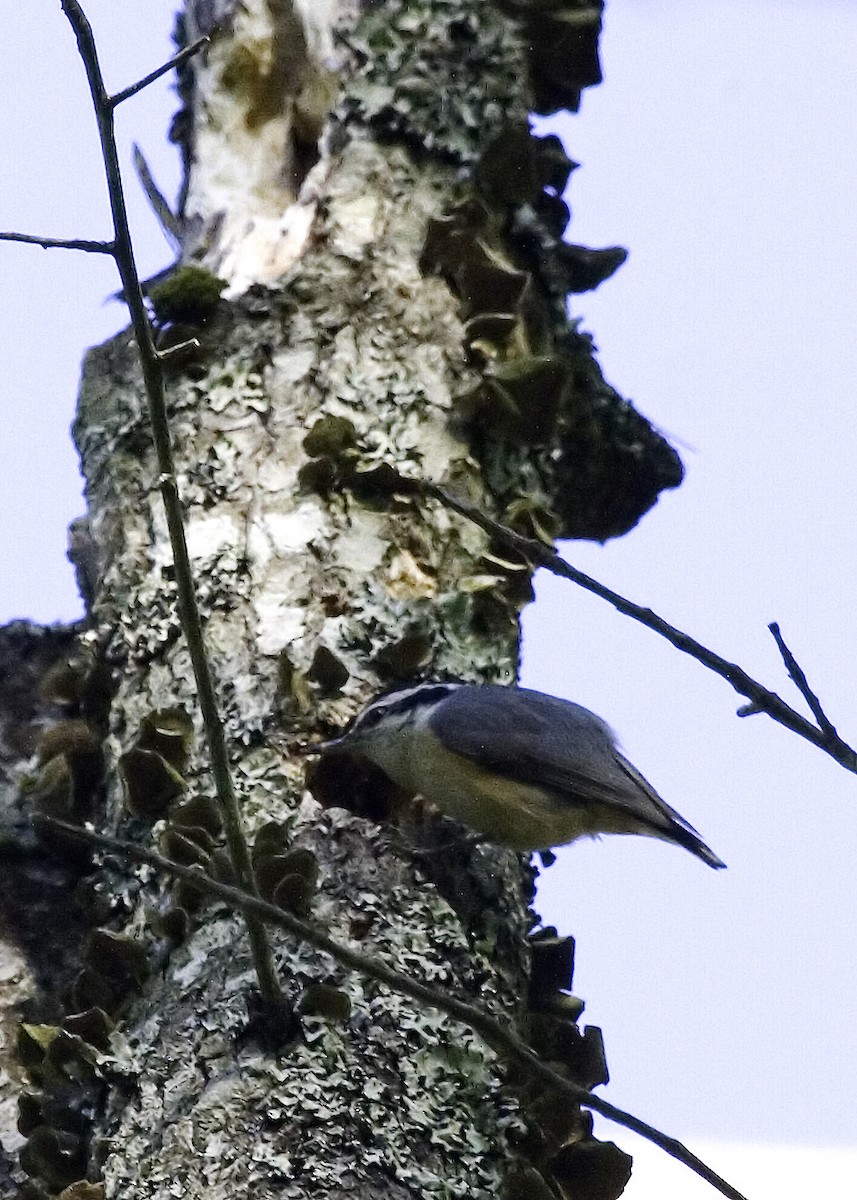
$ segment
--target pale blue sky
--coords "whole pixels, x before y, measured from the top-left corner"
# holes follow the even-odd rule
[[[665,497],[632,535],[606,547],[567,545],[569,559],[733,658],[797,704],[765,625],[776,618],[843,734],[857,742],[854,708],[855,396],[857,389],[857,238],[854,233],[857,7],[844,0],[711,0],[706,5],[611,0],[602,41],[605,85],[584,95],[582,113],[562,123],[571,155],[583,164],[572,177],[573,241],[629,246],[629,263],[597,293],[574,301],[597,342],[605,375],[666,431],[688,445],[686,485]],[[524,682],[581,701],[614,724],[630,757],[730,866],[718,874],[673,847],[639,839],[613,839],[567,848],[543,878],[542,914],[578,939],[576,989],[587,1001],[586,1018],[604,1028],[612,1080],[607,1097],[686,1140],[857,1147],[855,994],[857,780],[761,715],[740,722],[732,689],[652,635],[571,586],[546,578],[526,619]],[[75,458],[68,437],[82,349],[118,328],[123,310],[101,302],[117,286],[108,260],[2,245],[2,380],[0,617],[71,618],[79,611],[64,553],[66,523],[81,511]],[[66,236],[104,236],[109,231],[95,132],[71,35],[54,0],[32,0],[7,14],[5,74],[0,82],[0,226]],[[168,56],[171,1],[89,0],[109,82],[120,87]],[[120,111],[125,163],[130,136],[141,142],[166,191],[178,180],[177,164],[163,137],[174,103],[165,86],[134,100]],[[152,272],[170,255],[132,181],[140,269]],[[792,1168],[775,1194],[782,1200],[806,1194]],[[648,1200],[642,1170],[625,1194]],[[852,1194],[829,1185],[825,1199]]]

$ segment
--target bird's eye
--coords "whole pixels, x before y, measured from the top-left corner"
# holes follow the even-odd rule
[[[352,728],[356,731],[364,731],[373,728],[381,721],[385,714],[386,710],[386,706],[375,706],[366,710],[358,716]]]

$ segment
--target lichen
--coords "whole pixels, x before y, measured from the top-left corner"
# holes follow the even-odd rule
[[[463,7],[457,0],[396,0],[381,7],[368,6],[356,28],[340,36],[353,59],[352,77],[342,108],[345,121],[367,123],[378,136],[402,143],[420,153],[442,157],[459,164],[473,164],[488,131],[512,114],[525,115],[527,102],[521,92],[519,72],[521,45],[517,28],[488,3]]]

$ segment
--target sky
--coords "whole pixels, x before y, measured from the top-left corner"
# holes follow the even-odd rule
[[[688,471],[685,485],[664,497],[631,535],[607,545],[565,544],[569,561],[693,634],[800,707],[766,627],[776,619],[843,737],[857,743],[854,707],[855,395],[857,388],[857,236],[854,225],[857,7],[843,0],[710,0],[706,5],[608,0],[602,46],[605,83],[584,94],[581,113],[540,127],[559,128],[580,168],[571,178],[571,241],[629,247],[629,261],[598,293],[573,299],[573,309],[596,339],[605,376],[679,445]],[[587,1001],[584,1020],[603,1027],[611,1078],[606,1097],[688,1143],[750,1197],[852,1196],[857,1164],[855,970],[857,779],[764,716],[737,719],[738,698],[728,685],[607,605],[560,580],[539,577],[537,602],[525,614],[523,683],[582,702],[613,724],[629,757],[729,865],[717,873],[676,847],[640,838],[608,838],[563,849],[540,881],[542,918],[577,938],[576,992]],[[0,618],[71,619],[80,612],[65,554],[65,527],[83,508],[69,435],[82,349],[119,329],[125,312],[103,300],[117,287],[109,260],[4,244],[0,309],[2,439],[0,443]],[[109,227],[93,119],[70,32],[54,0],[32,0],[6,15],[7,70],[0,81],[0,227],[64,236],[105,237]],[[172,0],[88,0],[109,85],[122,87],[168,57]],[[124,163],[132,137],[140,142],[166,194],[178,185],[178,163],[163,137],[175,104],[165,83],[119,110]],[[684,1170],[599,1119],[596,1130],[638,1155],[629,1200],[712,1195]],[[170,252],[129,174],[132,220],[143,274],[167,264]]]

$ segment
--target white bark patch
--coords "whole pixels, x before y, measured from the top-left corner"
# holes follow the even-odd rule
[[[281,456],[261,462],[257,479],[257,487],[269,493],[286,492],[291,494],[294,488],[295,478],[294,464]],[[316,523],[320,518],[320,506],[316,504],[312,506]]]
[[[338,0],[245,0],[236,6],[229,35],[215,36],[205,55],[195,64],[196,106],[194,148],[184,212],[189,235],[186,251],[228,281],[227,297],[237,297],[254,283],[274,281],[303,255],[317,210],[317,194],[330,164],[321,133],[336,96],[332,31]],[[303,160],[317,138],[318,160],[308,175]]]
[[[297,556],[298,561],[292,569],[292,575],[300,573],[308,545],[317,535],[325,519],[319,505],[314,502],[309,502],[292,511],[278,511],[270,509],[254,517],[247,530],[246,553],[256,575],[265,572],[272,562],[280,558]],[[288,485],[288,480],[280,485],[284,490]]]
[[[346,257],[359,260],[365,247],[376,240],[377,235],[379,212],[379,204],[377,198],[370,195],[365,195],[346,202],[340,202],[336,210],[332,241],[336,251]]]
[[[332,32],[340,0],[294,0],[294,7],[300,14],[303,22],[310,54],[321,62],[332,67],[334,61],[334,50]]]
[[[350,573],[362,575],[377,571],[381,565],[389,547],[389,540],[379,519],[374,529],[365,521],[352,525],[350,529],[342,531],[337,538],[333,551],[337,564]]]
[[[304,556],[308,544],[319,532],[320,510],[316,504],[306,504],[291,512],[281,512],[269,511],[264,518],[264,527],[275,549],[281,552],[291,552],[298,551]]]
[[[244,537],[242,526],[234,516],[222,511],[211,515],[192,513],[186,517],[186,533],[189,553],[192,559],[204,559],[227,549],[234,550],[243,546]]]
[[[290,349],[274,356],[272,363],[272,385],[286,386],[297,383],[306,377],[317,360],[317,349],[313,346],[302,349]]]
[[[291,590],[279,593],[269,587],[261,597],[255,602],[254,607],[258,620],[256,642],[259,653],[263,655],[274,655],[307,633],[307,611],[303,605],[295,605],[287,603],[286,597],[293,594]]]
[[[248,217],[241,216],[224,226],[224,253],[217,269],[218,275],[231,281],[225,292],[227,298],[238,296],[254,283],[270,281],[279,278],[296,262],[305,249],[316,210],[315,204],[292,204],[282,213],[268,218],[256,216]]]

